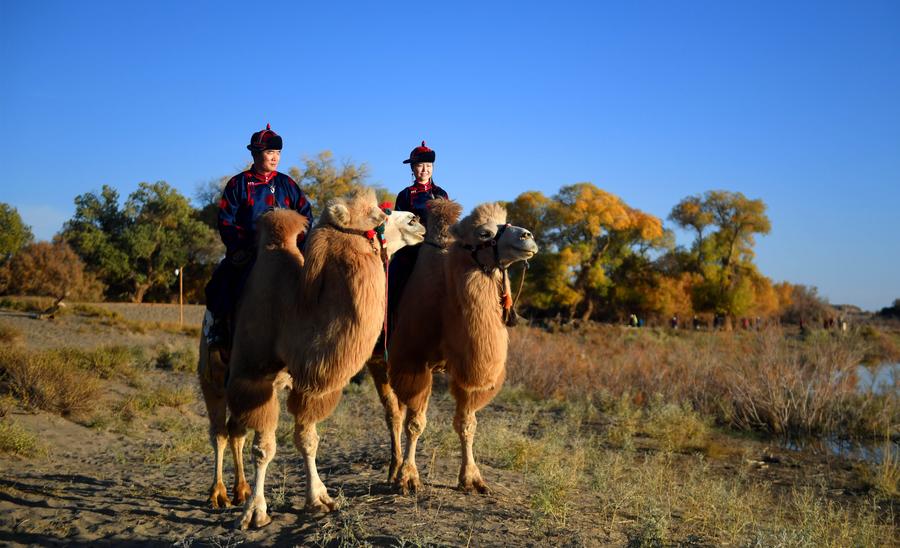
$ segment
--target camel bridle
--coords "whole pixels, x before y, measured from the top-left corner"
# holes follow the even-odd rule
[[[529,267],[528,261],[526,259],[518,291],[514,300],[506,290],[508,275],[508,267],[502,265],[500,260],[498,243],[503,234],[511,225],[507,223],[500,227],[495,235],[490,239],[476,245],[460,244],[463,248],[469,251],[473,260],[484,274],[488,275],[498,268],[502,275],[500,290],[500,302],[502,309],[501,317],[506,326],[516,326],[518,317],[515,307],[524,285],[525,274]],[[482,264],[478,257],[478,252],[489,247],[493,248],[494,266]]]

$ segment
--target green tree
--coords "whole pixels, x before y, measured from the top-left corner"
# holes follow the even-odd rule
[[[29,226],[24,223],[17,210],[13,207],[5,203],[0,203],[0,264],[2,264],[19,251],[25,245],[33,241],[33,235]]]
[[[174,269],[189,266],[193,271],[197,265],[207,265],[215,262],[222,253],[222,247],[214,231],[197,218],[197,213],[183,196],[165,182],[141,183],[137,190],[129,196],[123,207],[119,208],[117,191],[105,185],[100,194],[89,193],[76,197],[76,214],[64,227],[61,235],[108,286],[110,297],[125,296],[135,302],[142,302],[149,291],[156,290],[167,293],[174,284]]]
[[[755,296],[760,285],[757,281],[759,275],[752,262],[756,234],[769,234],[771,226],[767,216],[765,203],[760,199],[749,199],[741,193],[718,190],[685,198],[674,207],[669,218],[684,229],[693,231],[696,235],[691,250],[693,257],[692,270],[702,277],[702,281],[694,286],[694,305],[696,309],[738,316],[753,310]]]
[[[365,185],[369,175],[369,167],[364,163],[356,165],[349,161],[345,161],[338,167],[331,151],[325,150],[313,157],[303,157],[303,167],[291,167],[289,171],[290,176],[299,184],[309,200],[315,216],[319,215],[328,201],[336,197],[344,196],[355,189]],[[393,195],[383,187],[373,186],[380,202],[393,201]]]

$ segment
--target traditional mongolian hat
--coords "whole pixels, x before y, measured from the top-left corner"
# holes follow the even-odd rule
[[[268,123],[265,129],[254,133],[251,137],[250,144],[247,145],[248,150],[254,151],[275,150],[281,150],[283,145],[282,137],[280,136],[270,129],[270,125]]]
[[[413,149],[410,153],[410,157],[402,162],[405,164],[428,163],[433,163],[435,160],[435,151],[425,146],[425,141],[423,140],[420,146]]]

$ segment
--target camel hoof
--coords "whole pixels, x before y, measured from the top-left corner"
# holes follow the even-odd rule
[[[252,511],[244,513],[236,522],[236,528],[242,530],[246,530],[251,527],[255,529],[261,528],[269,524],[272,521],[264,509],[253,509]]]
[[[324,495],[306,503],[305,510],[310,513],[328,513],[338,509],[338,505],[331,497]]]
[[[227,508],[231,506],[231,502],[228,497],[224,484],[218,483],[212,488],[209,499],[213,509]]]
[[[474,479],[468,482],[460,482],[458,487],[463,493],[469,494],[476,492],[479,494],[490,494],[490,490],[487,486],[484,481],[479,478],[478,479]]]
[[[413,466],[403,465],[397,475],[395,483],[399,488],[402,495],[414,494],[418,492],[422,487],[417,468]]]
[[[247,504],[241,516],[235,523],[236,528],[242,530],[246,530],[252,526],[254,528],[261,528],[271,523],[271,519],[267,513],[267,506],[264,498],[258,496]]]
[[[233,503],[236,505],[243,505],[250,496],[252,492],[249,484],[245,481],[244,482],[236,483],[233,489]]]

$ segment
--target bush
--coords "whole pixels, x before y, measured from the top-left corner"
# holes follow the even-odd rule
[[[85,271],[84,263],[65,242],[39,242],[26,245],[5,266],[7,283],[3,291],[10,294],[51,296],[57,298],[67,296],[74,299],[95,300],[102,296],[104,287],[94,276]]]
[[[39,456],[45,454],[45,449],[39,442],[36,436],[16,423],[8,420],[0,420],[0,452],[18,455]]]
[[[192,346],[191,347],[169,348],[164,348],[159,351],[156,360],[156,368],[182,372],[191,372],[196,370],[199,357],[198,350]]]
[[[71,367],[66,361],[57,354],[51,352],[29,353],[13,349],[1,349],[0,354],[0,376],[3,390],[20,400],[24,405],[41,409],[65,416],[81,416],[92,410],[102,392],[100,379],[91,372]]]
[[[139,347],[111,346],[104,346],[98,348],[87,350],[75,348],[64,348],[49,350],[47,353],[68,364],[72,367],[77,368],[98,376],[103,379],[117,378],[128,379],[135,379],[140,367],[146,360],[143,349]]]
[[[682,406],[682,420],[704,416],[740,430],[753,430],[783,435],[832,434],[843,436],[876,434],[883,430],[885,421],[897,416],[898,408],[896,394],[875,402],[877,395],[857,393],[855,372],[867,348],[866,342],[853,333],[838,337],[828,333],[813,333],[803,341],[788,336],[774,327],[760,332],[710,333],[681,332],[674,337],[661,330],[647,329],[639,330],[589,324],[567,333],[548,333],[531,327],[511,329],[507,379],[545,398],[597,400],[599,393],[614,401],[620,398],[648,411],[651,396],[659,393],[658,404]],[[616,445],[627,445],[637,423],[632,416],[611,426]]]
[[[18,329],[10,325],[0,324],[0,345],[9,346],[17,344],[22,340],[22,332]]]

